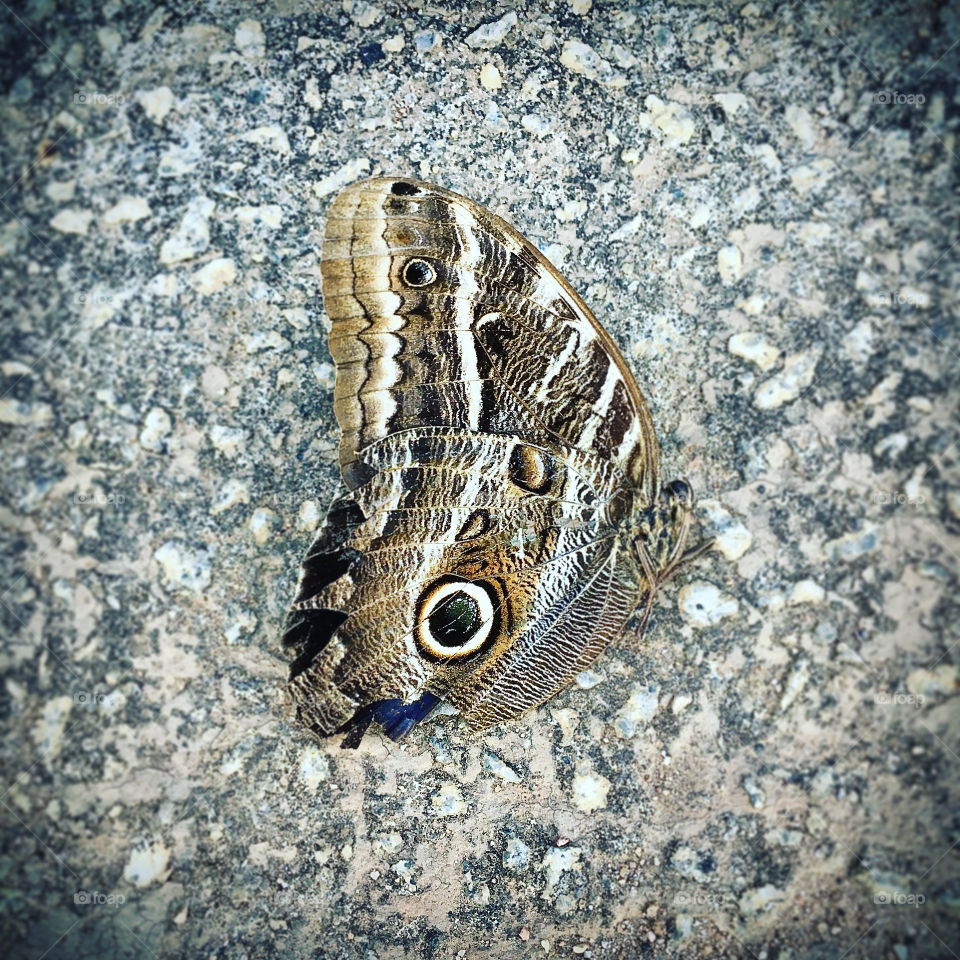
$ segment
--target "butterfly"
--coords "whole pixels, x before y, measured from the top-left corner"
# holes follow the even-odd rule
[[[282,640],[292,655],[289,686],[301,721],[319,736],[345,732],[343,746],[356,747],[373,721],[397,741],[445,700],[475,732],[515,718],[552,697],[592,663],[620,635],[636,608],[644,604],[642,634],[658,584],[709,543],[687,551],[694,497],[686,481],[661,484],[658,443],[646,402],[620,351],[575,291],[537,248],[504,220],[463,196],[412,178],[376,178],[352,184],[339,193],[329,209],[321,258],[323,302],[331,323],[328,345],[337,370],[333,407],[342,432],[339,455],[343,487],[305,558]]]

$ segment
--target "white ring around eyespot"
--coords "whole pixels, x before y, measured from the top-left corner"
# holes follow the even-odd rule
[[[493,602],[488,589],[478,583],[463,581],[449,581],[436,588],[421,608],[419,621],[417,625],[418,638],[423,648],[434,657],[446,659],[460,659],[474,653],[484,644],[493,628],[495,619]],[[477,631],[465,644],[458,646],[446,646],[440,643],[432,636],[429,626],[429,618],[432,612],[442,600],[460,592],[467,594],[476,602],[480,613],[481,624]]]

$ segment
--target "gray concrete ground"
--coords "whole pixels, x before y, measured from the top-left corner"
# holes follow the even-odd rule
[[[62,4],[2,5],[2,365],[3,763],[0,909],[7,957],[366,957],[939,958],[960,956],[957,663],[960,530],[957,298],[957,3],[614,4],[603,0],[477,4],[438,2]],[[523,720],[475,739],[450,715],[422,725],[402,747],[372,736],[355,755],[313,741],[291,720],[277,635],[302,554],[335,491],[337,437],[317,263],[325,209],[340,185],[379,171],[424,177],[492,206],[545,248],[620,343],[652,403],[668,475],[686,474],[702,499],[701,521],[719,548],[662,591],[646,641],[617,643],[579,684]]]

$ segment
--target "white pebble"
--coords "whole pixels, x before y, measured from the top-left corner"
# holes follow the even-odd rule
[[[139,444],[145,449],[160,453],[165,447],[165,441],[172,429],[172,422],[168,413],[162,407],[154,407],[148,413],[143,422],[143,427],[139,436]]]
[[[233,260],[229,258],[219,258],[211,261],[194,273],[191,278],[191,283],[197,292],[203,294],[212,294],[231,284],[236,278],[236,268]]]
[[[494,64],[490,63],[486,63],[481,69],[480,74],[480,82],[483,87],[490,91],[497,91],[502,85],[502,77],[500,72]]]
[[[727,617],[734,616],[739,612],[737,601],[724,593],[714,584],[704,581],[696,581],[681,588],[678,597],[678,606],[681,614],[697,627],[707,627],[715,624]]]
[[[771,369],[776,363],[781,351],[761,333],[753,331],[748,331],[732,335],[728,342],[728,348],[731,353],[749,361],[763,371]]]

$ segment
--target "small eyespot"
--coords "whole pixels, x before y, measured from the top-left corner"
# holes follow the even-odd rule
[[[454,660],[463,659],[477,652],[494,632],[498,619],[495,604],[496,594],[491,586],[481,581],[469,581],[452,578],[445,578],[429,586],[421,597],[417,610],[416,637],[421,650],[430,659]]]
[[[668,490],[671,495],[682,500],[687,500],[691,494],[690,486],[685,482],[681,480],[673,480],[668,485]]]
[[[403,277],[406,283],[413,287],[420,287],[428,285],[436,279],[436,275],[434,269],[425,261],[418,259],[412,259],[405,265],[403,273]]]
[[[418,193],[418,188],[411,184],[406,182],[399,181],[392,184],[390,190],[393,195],[402,196],[412,196]]]
[[[543,494],[549,490],[554,473],[554,466],[551,457],[539,449],[526,444],[518,443],[512,448],[508,466],[508,477],[517,486],[532,493]]]

